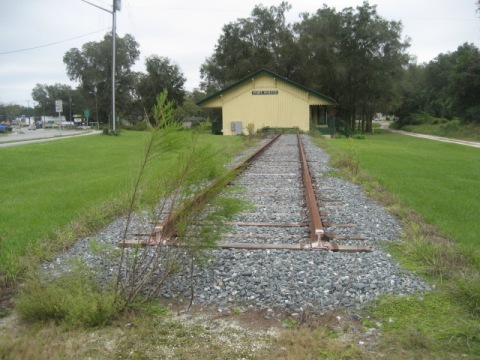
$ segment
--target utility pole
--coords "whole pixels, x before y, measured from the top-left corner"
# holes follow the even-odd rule
[[[28,118],[28,124],[30,127],[30,106],[29,104],[30,100],[27,100],[27,104]]]
[[[95,102],[96,114],[97,130],[99,129],[99,125],[98,110],[98,105],[97,92],[97,88],[96,84],[94,89],[95,93]]]
[[[115,69],[116,49],[115,45],[116,39],[116,10],[121,11],[121,0],[113,0],[112,10],[106,9],[90,2],[85,0],[82,1],[100,9],[109,13],[112,14],[112,86],[112,131],[115,132],[116,115],[115,110]]]

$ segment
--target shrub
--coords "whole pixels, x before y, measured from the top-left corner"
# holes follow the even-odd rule
[[[457,119],[456,119],[440,125],[440,130],[441,128],[442,133],[447,134],[450,132],[458,131],[460,129],[461,125],[459,120]]]
[[[254,123],[249,123],[246,128],[247,130],[248,135],[250,138],[254,136],[255,132],[255,127]]]
[[[121,127],[127,130],[140,131],[148,130],[147,129],[148,127],[146,122],[144,121],[140,122],[138,122],[132,125],[124,125]]]
[[[58,323],[63,322],[68,326],[79,327],[93,327],[107,324],[118,315],[120,308],[118,299],[112,287],[103,288],[99,286],[92,275],[83,270],[76,270],[57,277],[51,276],[35,276],[27,280],[22,290],[15,300],[16,310],[20,317],[29,321],[45,321],[52,320]]]

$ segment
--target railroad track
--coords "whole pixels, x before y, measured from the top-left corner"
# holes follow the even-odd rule
[[[237,195],[253,205],[250,209],[237,215],[235,220],[228,223],[232,231],[224,235],[217,245],[220,248],[260,250],[274,249],[295,250],[318,250],[346,252],[370,252],[370,248],[362,244],[346,245],[339,243],[344,240],[364,240],[363,236],[357,234],[343,235],[336,235],[334,231],[326,230],[341,227],[355,227],[355,224],[332,224],[322,220],[331,204],[339,202],[331,194],[327,196],[321,192],[321,184],[316,184],[310,173],[307,156],[300,136],[287,135],[275,137],[241,164],[235,167],[230,174],[214,183],[185,206],[190,210],[193,208],[201,211],[211,197],[217,195],[226,184],[240,186],[247,190]],[[122,246],[140,245],[149,246],[163,244],[183,246],[175,241],[175,229],[176,223],[185,209],[180,209],[171,214],[150,233],[137,235],[147,235],[147,239],[122,241]],[[319,207],[324,210],[319,212]]]
[[[119,218],[93,237],[95,243],[109,245],[136,245],[136,249],[125,249],[124,264],[134,263],[136,267],[132,269],[119,262],[111,247],[106,245],[106,253],[91,250],[91,238],[84,238],[65,254],[47,265],[48,271],[61,271],[69,268],[73,256],[82,258],[86,265],[93,267],[101,280],[110,281],[120,266],[126,266],[122,273],[122,283],[137,285],[140,275],[145,274],[143,292],[157,296],[165,300],[216,306],[221,311],[237,307],[251,307],[265,311],[265,317],[271,317],[277,310],[298,314],[307,309],[323,314],[341,307],[359,308],[385,294],[412,294],[429,290],[428,284],[399,266],[379,243],[399,241],[401,230],[399,222],[380,206],[368,198],[360,187],[338,178],[328,176],[328,156],[302,135],[307,162],[311,169],[313,193],[323,229],[311,225],[303,182],[297,136],[283,135],[262,152],[257,153],[248,161],[236,167],[234,176],[222,178],[186,206],[190,210],[201,210],[197,222],[185,234],[185,242],[175,238],[175,221],[182,218],[182,211],[155,213],[166,218],[159,224],[148,223],[149,216],[141,213],[132,216],[131,223],[125,218]],[[217,244],[203,253],[201,262],[190,261],[198,254],[183,247],[191,240],[195,241],[195,232],[210,208],[209,201],[215,195],[246,199],[253,205],[230,220],[228,233],[224,233]],[[164,265],[171,259],[181,264],[175,276],[169,276]],[[129,232],[130,243],[122,241],[127,224],[134,231],[144,232],[143,236],[135,237]],[[243,189],[221,193],[222,189],[230,183]],[[138,245],[146,246],[139,250]]]

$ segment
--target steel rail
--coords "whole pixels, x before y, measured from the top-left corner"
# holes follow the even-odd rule
[[[145,241],[139,240],[122,240],[119,245],[123,247],[136,246],[152,246],[161,244],[165,244],[170,241],[175,236],[177,229],[177,225],[185,213],[192,211],[198,211],[204,207],[208,200],[217,194],[229,183],[242,172],[277,140],[281,136],[278,134],[267,143],[261,147],[245,160],[238,165],[229,170],[226,174],[217,180],[213,181],[206,189],[195,196],[182,207],[170,213],[168,217],[159,224],[157,224],[149,236],[149,239]]]
[[[318,207],[317,199],[314,188],[313,183],[308,164],[303,143],[299,134],[297,134],[298,145],[300,160],[302,167],[302,176],[305,192],[305,198],[307,206],[310,223],[309,225],[310,229],[311,249],[340,251],[344,251],[348,248],[328,241],[323,241],[322,238],[327,238],[328,236],[325,232]],[[368,251],[370,249],[363,247],[357,251]],[[351,249],[347,250],[351,252]]]
[[[309,218],[310,220],[310,228],[311,232],[310,237],[312,241],[321,241],[321,239],[324,234],[324,230],[323,226],[318,209],[316,196],[313,188],[313,184],[308,165],[305,152],[301,138],[299,134],[297,134],[297,141],[301,165],[302,165],[302,175]]]
[[[309,224],[305,223],[295,224],[295,226],[309,226],[310,230],[310,243],[286,244],[259,244],[239,243],[221,242],[212,247],[222,248],[247,249],[251,250],[256,249],[314,250],[326,250],[355,253],[353,252],[371,252],[370,247],[351,245],[341,245],[322,240],[322,239],[337,238],[329,235],[325,232],[321,217],[323,213],[319,212],[318,205],[308,164],[303,144],[299,135],[297,135],[298,142],[297,143],[302,170],[302,176],[305,192],[305,198],[307,206],[309,219]],[[195,246],[184,243],[179,243],[174,240],[176,233],[176,224],[186,212],[193,211],[198,211],[204,207],[208,200],[220,192],[224,187],[245,170],[254,161],[278,139],[280,135],[278,135],[259,149],[239,165],[234,167],[225,175],[221,178],[215,181],[203,191],[196,196],[183,207],[176,211],[171,212],[169,217],[156,226],[152,233],[138,234],[149,236],[149,240],[125,240],[120,243],[120,246],[144,246],[169,245],[186,247]],[[254,226],[273,226],[278,224],[256,224]],[[346,226],[341,223],[336,226]],[[345,224],[351,226],[354,224]]]

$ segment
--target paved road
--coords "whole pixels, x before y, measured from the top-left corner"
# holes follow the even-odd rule
[[[34,143],[50,141],[63,139],[67,137],[91,135],[101,133],[101,131],[95,130],[73,130],[45,129],[31,130],[25,129],[19,132],[6,133],[8,135],[0,135],[0,147],[8,147]]]
[[[102,131],[94,130],[63,130],[39,129],[37,130],[25,130],[18,132],[9,133],[5,136],[0,136],[0,147],[7,147],[47,141],[58,140],[66,137],[98,134]],[[410,136],[418,137],[438,141],[448,142],[463,145],[480,148],[480,143],[476,142],[460,140],[429,135],[420,134],[397,130],[389,129],[389,122],[383,120],[380,124],[382,129],[387,129],[392,132]]]
[[[455,139],[429,135],[415,133],[404,131],[389,129],[389,122],[384,121],[380,123],[382,129],[385,129],[395,133],[403,134],[404,135],[423,138],[431,140],[453,143],[463,145],[480,148],[480,143],[478,142],[468,141]]]

